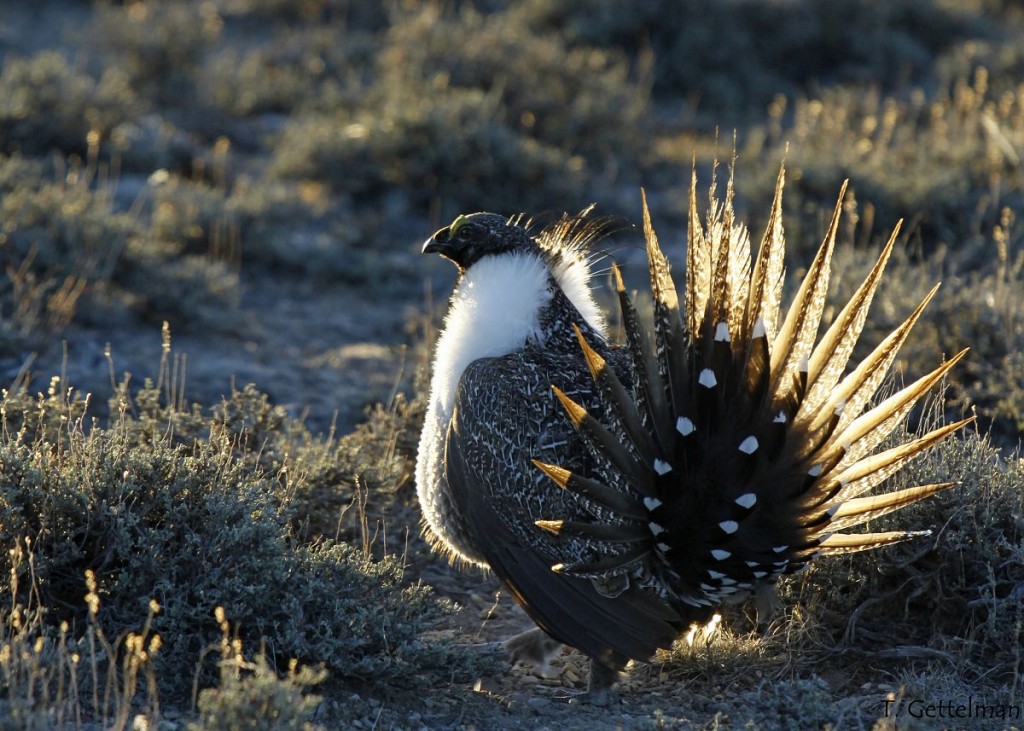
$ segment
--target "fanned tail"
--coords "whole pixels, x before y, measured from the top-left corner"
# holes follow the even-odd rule
[[[870,492],[906,464],[973,420],[967,418],[882,451],[875,450],[966,353],[960,352],[927,375],[871,405],[901,346],[936,290],[927,293],[920,305],[859,364],[849,365],[899,230],[898,224],[866,278],[819,339],[831,264],[846,186],[845,182],[824,239],[788,308],[782,308],[784,246],[782,199],[785,173],[780,169],[768,223],[752,265],[748,230],[734,220],[731,179],[724,204],[711,198],[710,212],[703,221],[697,213],[696,173],[691,186],[685,290],[680,298],[643,197],[643,223],[649,266],[653,321],[641,320],[616,267],[612,267],[625,330],[629,367],[616,372],[577,329],[581,350],[592,374],[602,409],[599,419],[563,393],[556,392],[592,457],[593,473],[579,475],[556,465],[534,463],[562,488],[616,516],[615,521],[538,521],[543,530],[587,537],[594,549],[592,562],[555,564],[556,570],[595,579],[631,572],[653,577],[661,600],[704,608],[797,570],[817,555],[861,551],[924,535],[928,531],[845,532],[873,519],[908,506],[953,486],[949,483],[920,485],[880,494]]]

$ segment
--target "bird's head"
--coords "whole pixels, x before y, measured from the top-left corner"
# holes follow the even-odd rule
[[[497,307],[506,317],[508,308],[520,303],[532,304],[565,301],[551,296],[553,290],[561,290],[575,314],[567,314],[564,331],[570,332],[568,323],[585,321],[598,336],[605,337],[604,317],[591,291],[592,264],[604,253],[594,247],[612,233],[622,228],[621,222],[616,218],[591,216],[592,206],[575,215],[565,215],[533,234],[533,221],[517,216],[511,218],[484,212],[460,215],[450,225],[439,230],[423,244],[422,253],[437,253],[453,262],[459,270],[460,282],[456,286],[456,296],[465,281],[480,291],[487,291],[502,302]]]
[[[505,217],[491,213],[481,212],[458,216],[451,224],[437,231],[423,246],[422,253],[437,253],[453,262],[463,273],[483,257],[508,253],[531,252],[539,250],[525,228]]]

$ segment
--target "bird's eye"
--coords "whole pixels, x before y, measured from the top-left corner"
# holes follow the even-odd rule
[[[455,238],[461,241],[467,241],[471,236],[470,226],[463,225],[462,227],[458,228],[455,234]]]

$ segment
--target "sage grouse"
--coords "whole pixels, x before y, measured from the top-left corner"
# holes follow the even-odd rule
[[[871,489],[969,420],[953,423],[881,452],[877,447],[964,353],[876,404],[872,400],[906,337],[935,290],[859,364],[845,372],[896,236],[895,231],[865,281],[818,340],[840,210],[837,204],[827,234],[789,308],[781,312],[784,245],[780,203],[784,174],[780,172],[767,229],[753,264],[748,231],[733,218],[731,181],[724,204],[714,198],[703,224],[696,210],[696,174],[690,191],[687,260],[681,301],[643,203],[654,321],[641,319],[613,264],[626,344],[613,345],[591,288],[591,245],[607,226],[586,217],[564,218],[533,237],[520,221],[485,212],[461,216],[427,240],[422,252],[439,254],[455,263],[460,274],[436,349],[429,405],[419,446],[416,479],[428,534],[451,558],[492,569],[541,629],[523,635],[518,648],[543,663],[545,652],[564,642],[591,657],[590,699],[600,703],[629,659],[646,659],[716,607],[770,587],[817,556],[876,548],[928,532],[846,532],[866,521],[930,496],[950,484],[929,484],[876,495]]]

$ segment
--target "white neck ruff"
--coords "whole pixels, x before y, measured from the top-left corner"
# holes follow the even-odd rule
[[[468,365],[479,358],[500,356],[521,349],[528,339],[539,337],[539,311],[550,301],[549,268],[537,254],[513,253],[486,257],[468,269],[455,288],[442,332],[436,344],[430,407],[440,407],[441,413],[450,416],[459,379]],[[558,284],[589,325],[603,336],[605,329],[604,319],[592,295],[589,285],[590,274],[588,262],[581,258],[562,263],[551,272]]]

